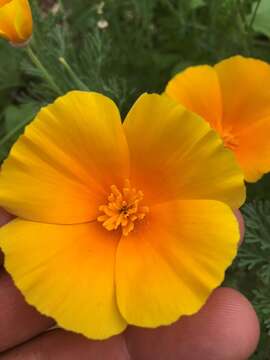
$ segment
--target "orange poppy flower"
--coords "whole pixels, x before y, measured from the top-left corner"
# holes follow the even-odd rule
[[[30,38],[32,34],[32,15],[30,6],[28,0],[0,0],[0,37],[4,37],[12,43],[16,45],[22,44],[26,42]]]
[[[225,271],[235,256],[239,237],[238,224],[230,207],[237,208],[243,203],[245,196],[243,176],[231,152],[224,147],[219,137],[205,121],[164,96],[144,95],[137,100],[122,125],[118,108],[111,100],[100,94],[74,91],[69,93],[42,110],[13,147],[0,173],[0,205],[18,218],[0,230],[0,244],[5,254],[5,266],[29,303],[34,305],[41,312],[54,318],[60,326],[94,339],[103,339],[123,331],[128,324],[151,328],[172,323],[182,315],[196,313],[210,294],[223,280]]]
[[[213,67],[206,65],[191,67],[175,76],[168,84],[166,88],[166,94],[192,111],[203,117],[220,135],[223,139],[225,146],[229,148],[234,152],[239,164],[244,172],[246,181],[255,182],[265,173],[270,172],[270,91],[266,85],[270,82],[270,65],[262,61],[240,56],[235,56],[219,63]]]

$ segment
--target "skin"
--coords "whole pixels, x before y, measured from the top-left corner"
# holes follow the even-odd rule
[[[1,266],[5,257],[0,252],[0,360],[93,360],[186,360],[247,360],[254,351],[258,343],[259,335],[259,324],[256,314],[248,300],[237,291],[229,288],[219,288],[214,291],[203,308],[195,315],[188,317],[183,317],[173,325],[152,330],[130,327],[122,334],[105,341],[91,341],[79,335],[56,328],[49,330],[54,324],[53,320],[40,315],[34,308],[26,304],[21,294],[14,286],[10,277]],[[0,227],[13,218],[0,208]],[[244,230],[243,220],[239,211],[236,215],[238,219],[242,238]]]

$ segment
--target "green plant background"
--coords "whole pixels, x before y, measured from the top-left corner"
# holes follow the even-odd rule
[[[213,64],[222,59],[235,54],[256,57],[270,62],[270,0],[108,0],[104,1],[86,0],[39,1],[31,0],[35,22],[35,31],[31,44],[32,48],[53,78],[61,93],[83,86],[106,94],[116,101],[124,115],[140,93],[147,92],[162,92],[167,81],[172,75],[188,66],[205,63]],[[248,186],[248,195],[247,204],[242,208],[246,222],[246,232],[245,241],[234,264],[227,273],[225,284],[236,288],[244,293],[253,303],[261,320],[262,337],[257,351],[251,358],[255,360],[268,360],[270,355],[270,192],[270,177],[266,175],[259,183]],[[7,42],[0,40],[0,163],[5,159],[11,146],[22,131],[25,125],[31,121],[40,107],[54,100],[58,95],[57,91],[45,80],[42,74],[34,67],[25,50],[11,47]],[[73,74],[61,64],[60,58],[64,58],[72,70]]]

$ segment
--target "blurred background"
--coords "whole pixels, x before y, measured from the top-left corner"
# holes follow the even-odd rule
[[[165,85],[172,75],[191,65],[204,64],[213,64],[224,58],[237,54],[254,57],[270,62],[270,0],[107,0],[103,1],[89,0],[31,0],[31,4],[34,12],[34,34],[31,44],[32,49],[54,80],[62,94],[72,89],[83,87],[106,94],[115,100],[124,115],[137,97],[144,92],[162,92]],[[245,241],[234,264],[227,273],[225,285],[233,287],[243,292],[253,304],[260,318],[262,333],[259,347],[252,360],[266,360],[270,358],[270,177],[267,175],[256,184],[248,185],[248,199],[242,210],[246,223]],[[53,100],[59,95],[55,89],[50,86],[30,60],[24,48],[14,48],[0,39],[0,163],[6,158],[11,146],[40,108]],[[261,86],[270,87],[266,82]]]

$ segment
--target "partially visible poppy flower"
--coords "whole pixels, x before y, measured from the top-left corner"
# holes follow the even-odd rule
[[[32,33],[32,14],[30,6],[28,0],[0,0],[0,36],[8,40],[13,44],[18,45],[25,43],[31,37]]]
[[[245,175],[245,179],[250,182],[255,182],[265,173],[270,172],[270,87],[266,85],[270,83],[270,65],[262,61],[250,58],[245,58],[241,56],[234,56],[219,63],[213,67],[206,65],[191,67],[175,76],[167,85],[166,94],[192,111],[203,117],[222,136],[225,146],[233,151]]]
[[[60,326],[94,339],[103,339],[123,331],[128,324],[146,327],[155,327],[175,322],[180,316],[197,312],[210,294],[223,280],[225,270],[231,263],[235,255],[239,236],[238,224],[230,207],[237,208],[243,203],[245,196],[243,176],[231,152],[224,148],[221,140],[205,121],[163,95],[144,95],[139,98],[130,111],[123,125],[116,104],[101,94],[75,91],[68,94],[42,110],[13,147],[0,173],[0,205],[18,218],[0,230],[0,244],[5,254],[5,266],[29,303],[34,305],[41,312],[54,318]]]

